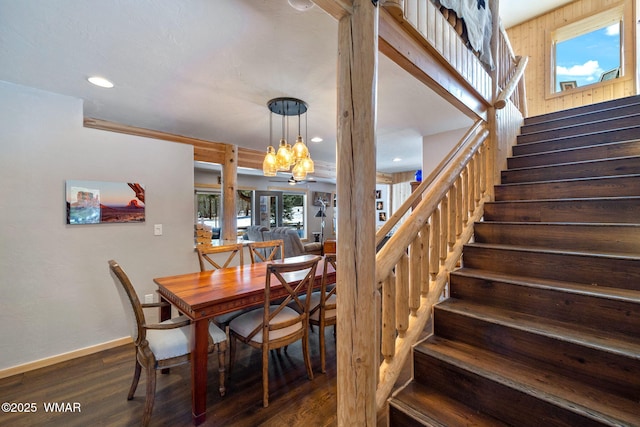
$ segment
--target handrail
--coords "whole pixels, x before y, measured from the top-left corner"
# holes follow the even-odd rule
[[[464,151],[456,157],[437,183],[424,192],[422,200],[412,214],[412,220],[404,222],[387,243],[376,255],[376,282],[380,284],[391,272],[393,268],[421,228],[425,224],[452,184],[460,175],[469,162],[489,135],[489,131],[485,129],[473,139],[472,143],[467,145]]]
[[[409,196],[403,203],[388,219],[379,229],[376,234],[376,246],[380,243],[397,224],[400,220],[409,210],[422,196],[422,194],[425,190],[445,168],[473,135],[477,133],[479,127],[483,124],[483,120],[477,120],[467,131],[454,147],[450,151],[446,156],[420,184]]]
[[[523,77],[528,61],[528,57],[519,56],[517,59],[517,64],[514,73],[511,77],[507,84],[498,97],[493,106],[497,109],[503,109],[506,105],[508,100],[512,95],[515,90],[518,86],[522,77]]]

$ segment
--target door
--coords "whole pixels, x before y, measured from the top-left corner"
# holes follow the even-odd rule
[[[282,226],[283,198],[283,193],[280,191],[255,191],[254,196],[254,211],[253,224],[265,226],[271,228]]]

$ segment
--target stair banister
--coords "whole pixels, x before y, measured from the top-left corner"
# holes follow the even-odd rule
[[[485,141],[489,134],[488,130],[484,129],[476,135],[471,144],[450,163],[450,167],[442,173],[442,177],[437,183],[424,193],[422,199],[412,214],[412,220],[404,222],[392,236],[393,244],[387,244],[379,251],[376,257],[376,282],[380,284],[387,277],[406,249],[423,226],[427,221],[457,178]]]
[[[452,160],[456,154],[460,151],[477,132],[484,122],[483,120],[477,120],[467,131],[454,147],[450,151],[446,156],[433,170],[426,178],[425,176],[420,184],[409,196],[403,203],[388,219],[380,228],[376,234],[376,245],[378,245],[382,240],[397,224],[400,220],[421,197],[424,191],[445,168]]]
[[[528,57],[524,57],[520,56],[517,60],[517,65],[515,71],[513,75],[510,79],[507,84],[498,97],[493,106],[497,109],[503,109],[506,105],[507,100],[511,97],[514,92],[518,87],[523,76],[528,62]]]

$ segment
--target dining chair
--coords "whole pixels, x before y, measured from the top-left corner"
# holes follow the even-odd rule
[[[325,372],[326,358],[325,327],[333,325],[335,334],[337,307],[336,303],[337,298],[335,281],[329,280],[330,272],[329,266],[332,266],[334,271],[336,271],[336,254],[325,254],[321,287],[320,291],[311,293],[309,307],[309,324],[318,326],[319,332],[319,340],[321,364],[321,372]]]
[[[228,267],[232,260],[238,255],[239,259],[239,265],[243,265],[243,245],[240,243],[236,244],[230,244],[217,246],[205,245],[198,245],[197,251],[201,273],[210,270],[215,270]],[[231,320],[241,314],[247,311],[247,309],[242,309],[216,316],[212,320],[217,326],[224,330],[228,338],[228,325]],[[210,256],[214,255],[225,254],[226,252],[228,255],[225,261],[217,261]]]
[[[241,315],[232,320],[229,325],[230,335],[230,372],[234,363],[237,340],[254,347],[262,350],[263,407],[268,407],[269,395],[269,350],[279,349],[297,341],[302,339],[302,346],[303,356],[309,380],[313,379],[308,340],[309,329],[308,318],[308,309],[309,305],[300,298],[301,293],[307,295],[307,302],[313,287],[318,263],[322,257],[316,256],[309,260],[290,263],[267,263],[266,268],[266,275],[264,293],[264,306]],[[280,288],[284,290],[285,296],[279,303],[275,304],[271,300],[272,288]],[[298,311],[291,308],[288,304],[296,304]]]
[[[278,255],[278,251],[280,254],[280,259],[284,259],[285,250],[284,245],[284,241],[280,238],[275,240],[259,241],[248,243],[249,253],[251,259],[251,263],[264,262],[275,260]]]
[[[218,246],[204,245],[199,245],[196,247],[201,271],[206,271],[208,268],[214,269],[227,268],[236,256],[238,256],[240,265],[244,264],[243,257],[243,246],[241,243],[228,244]],[[211,255],[228,254],[227,258],[223,261],[217,261]]]
[[[142,426],[148,426],[150,419],[155,399],[156,377],[156,371],[188,363],[190,359],[189,337],[191,333],[190,320],[185,316],[179,316],[154,325],[146,322],[143,308],[160,307],[169,303],[159,303],[141,304],[130,280],[119,264],[113,260],[108,261],[111,274],[119,294],[129,325],[132,339],[136,348],[136,359],[134,375],[127,399],[132,400],[138,384],[142,368],[144,368],[147,376],[146,397],[142,421]],[[219,392],[222,397],[225,393],[225,359],[227,348],[227,338],[225,332],[209,321],[209,353],[217,351],[218,355],[219,371]]]

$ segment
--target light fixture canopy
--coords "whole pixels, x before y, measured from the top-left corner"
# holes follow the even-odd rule
[[[307,129],[306,119],[306,115],[308,107],[306,103],[299,99],[287,97],[280,97],[269,100],[267,105],[270,111],[270,144],[267,150],[263,163],[263,174],[266,176],[274,176],[279,171],[291,172],[294,180],[304,180],[308,173],[314,173],[314,164],[310,156],[309,150],[304,141],[301,131],[301,116],[305,114],[305,134]],[[272,144],[273,138],[273,113],[282,116],[281,122],[282,134],[278,148],[277,154]],[[287,142],[288,130],[288,119],[292,116],[297,116],[298,120],[298,135],[293,146]]]

